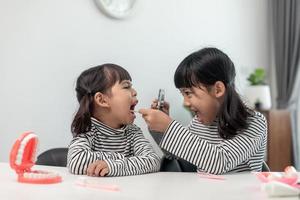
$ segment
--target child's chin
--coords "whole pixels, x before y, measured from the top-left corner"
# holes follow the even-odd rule
[[[127,121],[123,124],[125,125],[129,125],[134,123],[134,119],[132,119]]]
[[[130,120],[128,124],[133,124],[135,119],[131,120]]]

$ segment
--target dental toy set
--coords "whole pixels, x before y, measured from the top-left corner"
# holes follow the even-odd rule
[[[262,189],[264,191],[271,197],[281,197],[292,196],[296,196],[300,195],[300,185],[298,184],[298,180],[299,176],[295,168],[291,166],[287,166],[289,167],[286,167],[283,173],[275,172],[262,172],[256,173],[257,178],[262,182],[263,182]]]
[[[30,169],[34,166],[36,159],[36,154],[38,142],[38,137],[32,132],[25,132],[17,139],[12,148],[10,154],[10,164],[11,168],[15,170],[18,176],[17,181],[22,183],[43,184],[47,184],[58,183],[62,181],[62,177],[55,173],[46,171],[34,170]]]

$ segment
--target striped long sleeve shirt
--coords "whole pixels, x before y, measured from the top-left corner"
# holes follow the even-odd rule
[[[149,142],[145,138],[142,133],[141,129],[134,125],[128,125],[121,129],[114,129],[109,127],[93,118],[91,120],[91,129],[87,132],[74,137],[69,146],[68,157],[68,167],[70,172],[74,174],[86,174],[87,166],[97,160],[104,160],[108,164],[109,172],[106,176],[122,176],[143,174],[158,171],[160,167],[160,159],[153,149]]]
[[[266,118],[260,113],[254,111],[254,114],[248,118],[249,127],[245,130],[239,131],[237,135],[231,139],[224,139],[219,136],[216,120],[212,125],[205,125],[199,122],[196,117],[195,117],[187,128],[175,121],[170,124],[164,135],[160,144],[161,148],[180,158],[181,158],[197,166],[199,172],[200,171],[215,174],[221,174],[229,172],[254,171],[261,171],[264,155],[266,150],[267,134]]]

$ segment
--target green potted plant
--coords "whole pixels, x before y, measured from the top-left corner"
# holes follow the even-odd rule
[[[271,100],[270,89],[269,85],[266,84],[266,76],[265,69],[261,68],[256,68],[248,77],[247,79],[249,84],[246,89],[245,94],[246,99],[251,107],[252,107],[259,110],[267,110],[271,108]]]
[[[248,78],[247,79],[250,83],[250,85],[265,85],[266,83],[265,84],[265,79],[266,75],[265,74],[265,70],[262,68],[256,68],[254,72],[250,74]]]

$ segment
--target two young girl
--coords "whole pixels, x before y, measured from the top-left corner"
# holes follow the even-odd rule
[[[78,174],[86,174],[90,176],[117,176],[134,175],[158,171],[160,166],[160,160],[150,144],[144,137],[140,128],[134,125],[133,122],[136,116],[134,110],[137,103],[137,93],[132,87],[131,78],[128,72],[121,67],[113,64],[104,64],[87,70],[82,73],[77,80],[76,87],[77,98],[80,105],[71,126],[74,138],[69,146],[68,157],[68,167],[71,173]]]
[[[160,132],[164,134],[160,145],[162,149],[177,157],[197,166],[198,171],[219,174],[230,172],[253,171],[261,171],[264,154],[266,149],[267,133],[266,121],[263,115],[245,106],[235,89],[235,68],[229,57],[221,51],[215,48],[205,48],[190,55],[181,62],[174,75],[175,86],[180,90],[184,99],[184,105],[194,112],[195,116],[188,127],[184,127],[179,123],[168,116],[169,106],[165,106],[164,112],[156,109],[156,102],[152,103],[152,108],[139,110],[150,129]],[[134,108],[137,103],[136,92],[131,85],[131,79],[127,71],[120,67],[112,64],[107,64],[84,71],[78,79],[76,88],[77,96],[80,106],[72,124],[72,130],[74,137],[69,147],[68,160],[68,167],[73,174],[85,174],[93,176],[112,176],[133,175],[158,171],[160,164],[159,158],[138,127],[132,124],[135,117]]]

